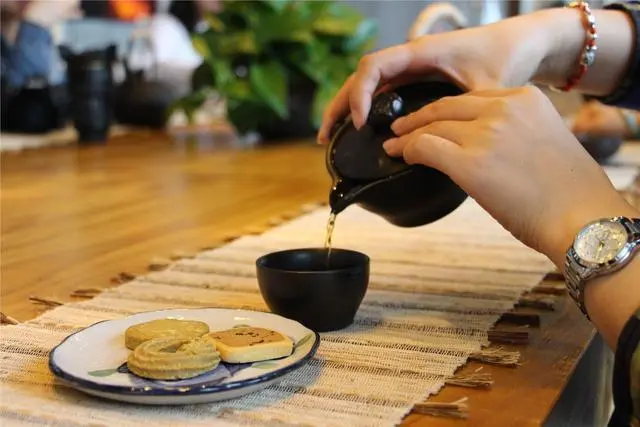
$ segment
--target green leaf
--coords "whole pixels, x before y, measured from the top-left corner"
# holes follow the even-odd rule
[[[251,67],[249,73],[252,88],[260,97],[280,118],[284,119],[288,117],[288,105],[287,107],[288,92],[286,71],[282,65],[275,61],[271,61],[263,64],[256,64]]]
[[[315,21],[313,27],[314,31],[322,34],[346,37],[355,34],[362,20],[362,16],[353,9],[345,5],[338,3],[333,3],[325,9],[323,14]]]
[[[227,97],[238,100],[248,100],[257,101],[258,99],[255,93],[251,89],[250,83],[246,80],[237,79],[230,82],[225,88],[224,92]]]
[[[240,134],[244,134],[253,131],[257,131],[261,123],[265,123],[277,117],[268,106],[252,101],[241,100],[241,101],[230,99],[227,102],[227,116],[229,120]]]
[[[249,30],[226,34],[220,34],[217,41],[220,53],[226,56],[234,56],[243,54],[248,55],[254,55],[259,52],[258,45],[256,41],[256,36],[254,32],[250,30]]]
[[[309,44],[306,55],[297,51],[292,54],[292,62],[296,64],[308,77],[320,86],[325,84],[336,85],[341,85],[352,72],[355,71],[355,66],[352,66],[353,63],[357,64],[358,59],[349,62],[349,57],[341,56],[331,52],[327,45],[317,40]]]
[[[187,116],[187,120],[192,124],[194,113],[205,103],[211,88],[205,87],[173,102],[167,109],[167,117],[177,111],[182,111]]]
[[[213,58],[210,63],[213,69],[213,75],[215,76],[216,86],[220,91],[225,92],[224,88],[232,81],[236,78],[233,72],[229,61],[222,58]]]
[[[202,62],[202,64],[196,68],[193,73],[191,79],[191,91],[197,91],[204,88],[211,87],[215,85],[215,77],[211,65],[207,62]]]
[[[205,59],[211,58],[212,54],[208,44],[204,38],[198,35],[194,35],[192,38],[192,44],[195,50]]]
[[[117,372],[117,369],[104,369],[102,370],[91,371],[87,373],[91,376],[98,377],[106,377],[111,375]]]
[[[313,1],[304,1],[296,3],[296,8],[298,12],[303,16],[307,17],[313,21],[314,21],[324,14],[332,2],[324,0],[317,0]]]
[[[289,80],[299,73],[316,83],[313,105],[313,122],[317,127],[324,108],[350,73],[354,71],[362,54],[372,47],[375,39],[376,26],[370,21],[364,19],[356,10],[342,3],[328,0],[299,1],[289,0],[262,0],[250,1],[228,0],[219,13],[204,15],[210,27],[193,38],[194,46],[209,67],[202,66],[197,69],[192,79],[193,93],[171,106],[175,109],[182,109],[190,118],[206,98],[201,90],[214,90],[227,99],[228,119],[241,132],[264,129],[264,125],[288,118]],[[236,74],[241,63],[248,69],[248,76]]]
[[[205,16],[205,20],[207,23],[210,29],[218,33],[223,32],[225,29],[225,25],[224,23],[219,17],[212,13],[207,13]]]
[[[370,46],[377,31],[377,24],[371,20],[366,20],[361,22],[356,32],[349,38],[344,41],[343,48],[345,52],[356,52],[361,53],[366,50],[370,49]]]
[[[274,10],[279,13],[283,12],[291,2],[291,0],[263,0],[263,2],[269,6]]]
[[[274,362],[256,362],[251,366],[252,368],[261,369],[270,369],[275,368],[279,366],[278,363]]]
[[[307,342],[312,338],[313,334],[311,333],[309,333],[299,340],[294,346],[294,350],[298,349],[301,346]]]
[[[222,9],[217,15],[226,25],[226,29],[248,29],[259,25],[260,20],[270,13],[276,13],[272,7],[268,5],[263,1],[254,1],[234,0],[232,1],[225,1]]]
[[[291,52],[291,62],[297,66],[305,75],[318,84],[324,83],[330,78],[329,73],[330,72],[327,60],[331,55],[328,46],[319,42],[318,40],[314,40],[306,46],[306,50],[301,51],[301,50]]]
[[[276,14],[267,14],[260,19],[259,24],[252,29],[256,34],[257,39],[260,40],[261,45],[265,46],[273,42],[282,41],[300,43],[306,43],[312,40],[313,36],[311,28],[312,20],[303,16],[293,7],[288,7],[280,13]]]

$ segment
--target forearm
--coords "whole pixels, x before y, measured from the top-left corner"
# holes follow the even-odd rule
[[[591,95],[603,96],[612,93],[618,85],[628,68],[633,52],[635,35],[633,23],[623,11],[595,10],[593,12],[596,18],[598,33],[596,59],[576,89]],[[536,13],[535,19],[539,20],[541,31],[544,31],[548,52],[534,78],[536,83],[558,86],[564,85],[569,77],[575,72],[581,52],[584,46],[586,33],[581,12],[570,9],[553,9]]]
[[[585,286],[585,303],[591,320],[610,347],[615,350],[621,330],[629,319],[640,307],[640,256],[636,255],[635,259],[621,270],[611,275],[602,277]]]

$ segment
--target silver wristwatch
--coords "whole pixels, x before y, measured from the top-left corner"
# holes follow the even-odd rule
[[[636,251],[640,246],[640,219],[631,219],[624,217],[609,218],[597,220],[587,224],[578,232],[572,245],[567,251],[565,263],[565,277],[569,293],[582,312],[588,317],[584,302],[584,289],[587,282],[595,278],[617,271],[626,265],[633,257]]]

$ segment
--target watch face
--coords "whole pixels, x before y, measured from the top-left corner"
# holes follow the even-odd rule
[[[628,237],[627,231],[624,226],[616,222],[608,221],[598,221],[584,228],[577,236],[574,245],[574,249],[577,255],[583,260],[590,263],[599,264],[606,263],[615,259],[619,252],[625,247]]]

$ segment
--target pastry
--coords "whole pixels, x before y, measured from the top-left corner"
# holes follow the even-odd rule
[[[197,338],[192,340],[181,338],[156,338],[142,343],[129,355],[127,363],[128,369],[136,375],[141,377],[160,380],[174,380],[191,378],[212,370],[218,366],[220,358],[212,341],[207,339]]]
[[[190,339],[200,337],[209,332],[209,328],[207,324],[199,321],[182,320],[174,319],[159,319],[131,326],[125,332],[125,345],[128,349],[133,350],[144,342],[156,338],[179,338]]]
[[[293,343],[291,339],[275,331],[262,328],[252,327],[239,327],[232,329],[223,331],[208,333],[206,337],[213,340],[222,360],[228,363],[246,363],[279,358],[288,356],[292,353],[293,347]]]

